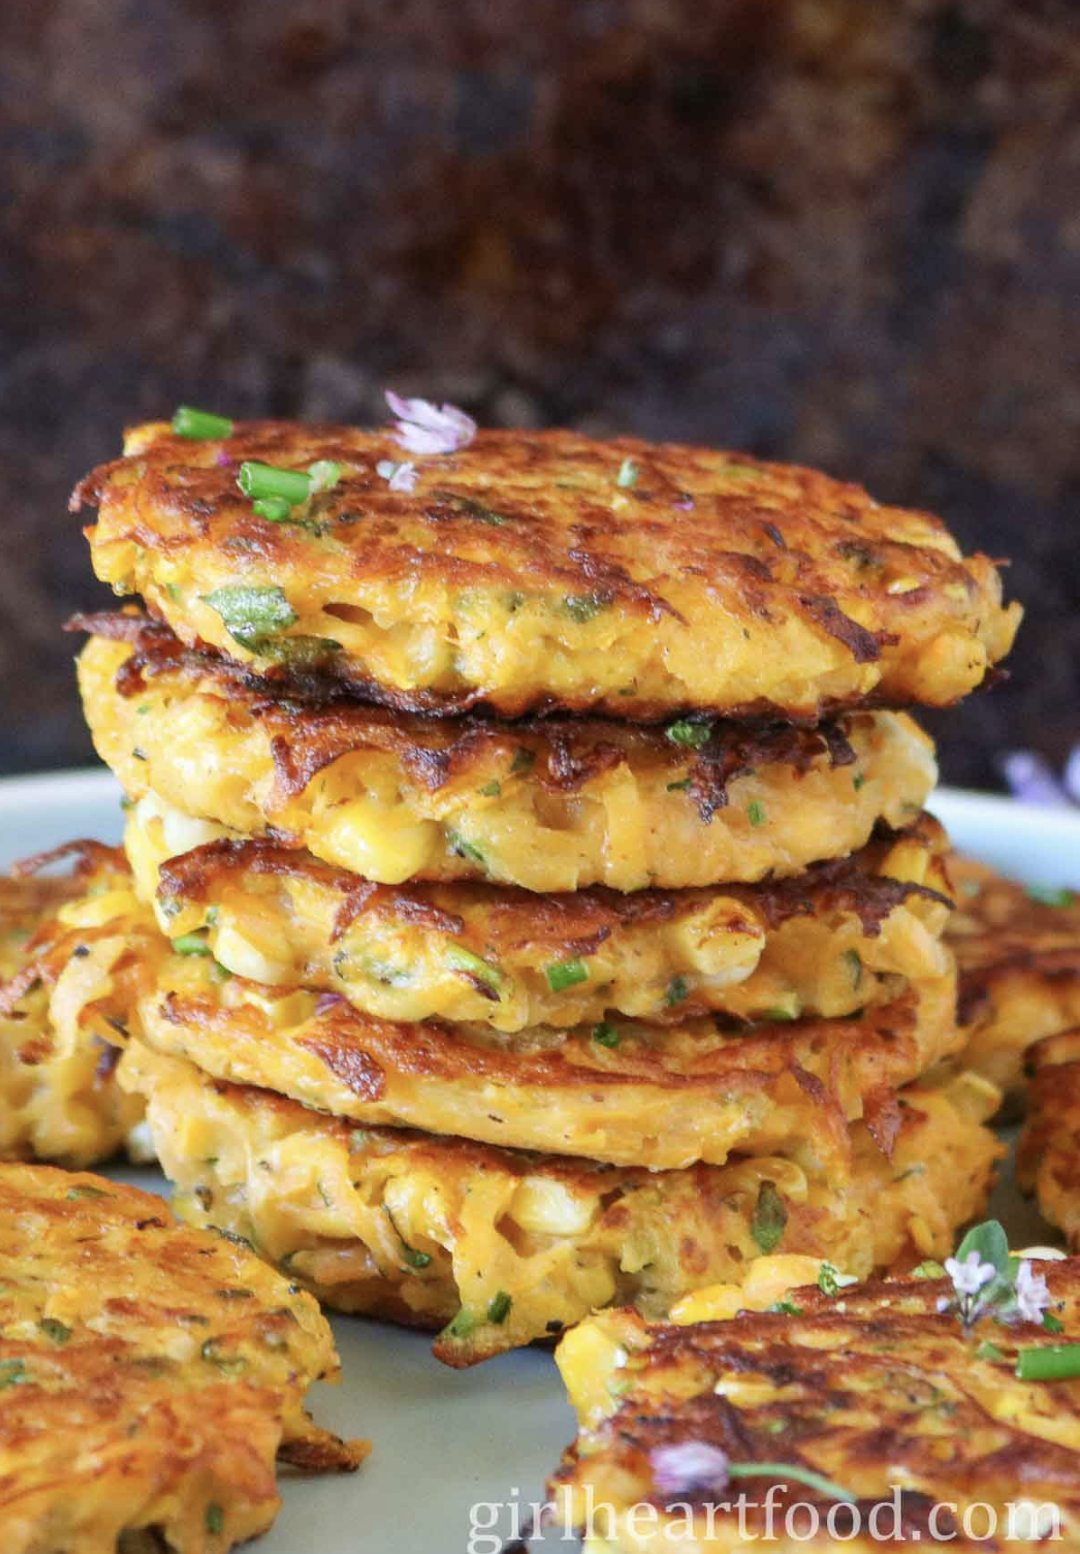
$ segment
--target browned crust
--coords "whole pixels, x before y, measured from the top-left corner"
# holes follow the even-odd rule
[[[406,716],[388,706],[357,702],[348,695],[327,700],[328,684],[284,673],[261,677],[224,655],[184,647],[167,627],[146,615],[118,612],[71,618],[67,628],[132,643],[133,652],[117,673],[117,691],[126,698],[142,693],[148,681],[175,675],[186,685],[220,697],[260,722],[269,736],[278,789],[283,799],[301,793],[318,773],[345,755],[372,748],[397,756],[413,780],[435,793],[484,761],[525,751],[532,760],[527,778],[551,793],[573,794],[621,762],[648,758],[689,779],[689,793],[705,823],[727,803],[729,784],[761,767],[781,765],[802,773],[825,759],[835,768],[852,764],[856,757],[848,738],[858,713],[812,728],[774,721],[743,724],[724,719],[702,722],[710,730],[707,741],[696,749],[672,742],[662,729],[597,718],[534,716],[512,722],[495,718]]]
[[[675,444],[650,444],[629,437],[601,443],[570,431],[481,430],[467,453],[438,460],[440,486],[413,495],[394,491],[374,473],[378,460],[401,455],[387,433],[324,425],[255,421],[235,425],[232,437],[207,449],[155,426],[152,439],[139,453],[98,466],[76,486],[70,506],[101,506],[111,535],[165,555],[202,548],[260,563],[271,577],[302,571],[320,558],[317,540],[300,528],[261,520],[236,487],[237,465],[246,458],[291,467],[321,459],[343,462],[351,471],[338,488],[317,498],[312,514],[344,549],[341,584],[436,580],[449,587],[536,588],[595,601],[645,623],[682,615],[667,596],[673,579],[694,579],[705,595],[765,624],[777,611],[800,618],[844,645],[858,664],[870,663],[900,641],[911,618],[962,616],[971,628],[988,557],[959,560],[921,538],[927,527],[939,538],[946,532],[939,520],[881,506],[860,488],[815,471]],[[455,713],[493,706],[481,687],[455,693],[395,690],[355,676],[331,659],[324,672],[352,695],[381,700],[401,710]],[[508,716],[553,705],[542,692],[500,690],[497,704]],[[618,512],[611,504],[614,474],[628,457],[641,474]],[[634,700],[634,717],[657,720],[694,707],[689,696],[682,706]],[[896,705],[895,695],[874,699],[818,700],[813,717],[832,715],[846,705]],[[731,716],[775,716],[780,708],[763,699],[724,710]],[[559,482],[568,460],[580,474],[601,479],[597,493]],[[907,591],[892,595],[883,581],[892,571],[914,579]],[[840,602],[854,601],[872,617],[870,627],[856,622]],[[917,515],[921,532],[904,542],[904,523]],[[563,699],[563,707],[586,706],[584,695]]]
[[[777,1460],[809,1466],[800,1449],[819,1435],[831,1442],[835,1478],[877,1469],[881,1477],[880,1499],[887,1502],[893,1477],[942,1486],[942,1499],[954,1484],[972,1499],[1001,1504],[1012,1490],[1041,1500],[1056,1492],[1066,1501],[1080,1499],[1080,1452],[1025,1431],[1021,1422],[991,1417],[970,1379],[976,1345],[951,1312],[938,1312],[937,1303],[954,1295],[950,1280],[880,1278],[868,1280],[838,1301],[810,1286],[791,1291],[789,1297],[799,1314],[744,1312],[732,1320],[684,1326],[638,1324],[643,1347],[635,1347],[624,1402],[598,1426],[587,1457],[569,1449],[552,1483],[587,1482],[598,1450],[605,1465],[625,1468],[636,1491],[660,1507],[668,1503],[661,1494],[649,1494],[651,1453],[661,1446],[689,1441],[717,1446],[734,1463]],[[1072,1338],[1080,1289],[1080,1259],[1039,1264],[1055,1302],[1064,1302],[1066,1333],[1060,1340],[1033,1323],[992,1329],[993,1342],[1006,1354],[1002,1384],[1027,1390],[1010,1376],[1015,1348],[1066,1342]],[[712,1380],[742,1374],[767,1377],[776,1392],[766,1403],[737,1405],[712,1389]],[[1075,1416],[1080,1408],[1075,1382],[1037,1383],[1041,1395],[1062,1415]],[[902,1499],[906,1536],[927,1535],[930,1497],[918,1493]],[[921,1416],[936,1401],[948,1408],[950,1457],[942,1459],[940,1430],[926,1428]],[[792,1500],[829,1504],[816,1492],[797,1482],[777,1497],[778,1513]],[[674,1498],[702,1507],[716,1496],[687,1489]],[[752,1536],[761,1532],[760,1494],[748,1508]],[[879,1496],[859,1499],[864,1524]],[[981,1433],[977,1454],[965,1454],[964,1441]],[[954,1546],[1006,1548],[1005,1541],[976,1545],[962,1539]],[[686,1397],[680,1382],[696,1379],[695,1395]],[[778,1452],[776,1423],[783,1419],[783,1449]],[[941,1516],[937,1534],[948,1533],[951,1522]],[[847,1422],[855,1408],[865,1417]]]
[[[581,891],[541,895],[518,888],[478,882],[448,887],[424,883],[403,887],[381,886],[270,840],[223,840],[207,843],[161,865],[159,897],[208,903],[225,884],[243,885],[243,876],[285,876],[317,882],[340,897],[333,939],[366,913],[459,936],[465,923],[452,906],[464,904],[482,910],[490,921],[492,936],[499,942],[589,955],[615,931],[661,924],[695,912],[719,894],[741,902],[761,916],[772,931],[793,917],[855,913],[866,936],[879,935],[882,921],[913,896],[949,904],[948,898],[927,886],[894,880],[873,871],[885,848],[906,834],[932,845],[944,836],[935,822],[925,816],[912,829],[875,842],[851,857],[812,865],[802,875],[745,886],[623,893],[599,885]]]
[[[1080,894],[1067,906],[1049,905],[1035,899],[1028,888],[973,860],[953,854],[948,863],[956,909],[944,934],[955,954],[959,970],[958,1018],[961,1024],[970,1024],[992,1000],[994,987],[1009,978],[1018,977],[1051,984],[1080,979]]]

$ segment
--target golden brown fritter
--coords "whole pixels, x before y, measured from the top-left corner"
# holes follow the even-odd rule
[[[42,1166],[0,1165],[0,1525],[3,1554],[105,1554],[142,1532],[185,1554],[220,1554],[269,1527],[279,1506],[274,1457],[311,1470],[353,1469],[367,1452],[365,1443],[341,1441],[312,1424],[302,1405],[315,1379],[337,1379],[338,1363],[330,1330],[312,1297],[230,1239],[173,1225],[162,1199],[95,1176]]]
[[[1004,1091],[1009,1109],[1014,1111],[1024,1096],[1024,1053],[1033,1042],[1080,1023],[1080,898],[1072,891],[1028,888],[971,859],[954,856],[949,863],[957,908],[946,926],[946,939],[956,954],[959,970],[959,1018],[968,1040],[960,1062],[983,1074]]]
[[[134,645],[97,636],[86,646],[78,665],[84,704],[97,749],[134,800],[153,794],[177,853],[222,834],[258,835],[271,826],[278,838],[369,879],[395,884],[410,878],[495,880],[539,892],[572,891],[597,883],[628,892],[652,885],[667,889],[796,874],[812,862],[844,855],[865,845],[879,819],[898,829],[913,822],[936,779],[932,743],[905,714],[856,714],[816,731],[682,723],[652,730],[614,722],[536,719],[519,724],[410,717],[354,703],[313,704],[296,700],[297,687],[237,680],[218,659],[181,652],[171,632],[148,628],[143,617],[110,616],[96,619],[97,629],[133,635]]]
[[[536,1028],[511,1035],[478,1025],[396,1024],[362,1014],[339,995],[270,987],[223,974],[208,955],[176,953],[153,965],[154,987],[137,1000],[137,1028],[155,1050],[189,1058],[215,1078],[265,1087],[332,1114],[376,1125],[401,1125],[518,1148],[535,1148],[616,1163],[671,1169],[701,1160],[721,1164],[732,1150],[803,1151],[841,1176],[848,1163],[846,1121],[865,1114],[882,1141],[898,1123],[891,1094],[957,1048],[952,974],[913,984],[894,1001],[845,1020],[795,1020],[750,1025],[709,1017],[673,1027],[618,1020],[598,1027]]]
[[[369,1128],[317,1114],[270,1092],[213,1081],[183,1059],[165,1057],[134,1041],[120,1062],[121,1082],[146,1098],[150,1127],[184,1219],[238,1233],[332,1306],[442,1331],[435,1353],[450,1364],[462,1365],[552,1334],[614,1300],[656,1317],[705,1280],[802,1283],[824,1258],[858,1277],[900,1262],[946,1255],[958,1225],[982,1210],[1000,1147],[983,1122],[998,1100],[986,1082],[966,1075],[939,1089],[911,1086],[899,1096],[901,1124],[886,1156],[863,1124],[853,1125],[851,1178],[843,1187],[777,1156],[734,1157],[725,1165],[664,1172],[605,1167],[579,1159],[512,1151],[414,1132]]]
[[[949,910],[942,856],[948,839],[929,816],[904,833],[880,838],[852,858],[814,866],[804,876],[757,886],[623,894],[600,888],[545,897],[511,887],[464,882],[442,885],[380,886],[274,842],[221,840],[170,858],[164,819],[138,804],[129,819],[126,848],[144,899],[155,891],[158,922],[171,940],[196,935],[228,971],[272,986],[305,986],[339,993],[362,1012],[397,1021],[440,1019],[490,1024],[507,1033],[538,1025],[570,1026],[603,1021],[610,1012],[670,1024],[714,1010],[741,1018],[847,1015],[898,996],[910,980],[944,974],[950,955],[939,941]]]
[[[860,488],[806,469],[766,464],[739,454],[625,439],[602,443],[572,432],[486,431],[455,455],[419,458],[415,492],[392,491],[375,466],[401,454],[386,432],[255,421],[238,425],[226,441],[190,441],[153,422],[127,434],[124,457],[94,471],[77,488],[72,505],[96,504],[99,522],[88,531],[96,574],[120,593],[137,593],[190,644],[201,640],[247,663],[303,662],[361,696],[407,710],[457,712],[479,704],[507,715],[556,706],[645,721],[691,710],[813,718],[844,705],[949,704],[976,687],[1010,648],[1021,610],[1002,606],[1000,575],[985,555],[965,559],[941,522],[928,514],[879,505]],[[300,471],[325,460],[340,466],[340,483],[270,521],[237,486],[244,460]]]
[[[1029,1049],[1026,1058],[1030,1080],[1027,1114],[1018,1151],[1018,1174],[1022,1187],[1035,1193],[1041,1214],[1063,1232],[1071,1249],[1080,1248],[1080,1027],[1042,1039]]]
[[[589,1554],[626,1554],[677,1547],[698,1554],[729,1554],[758,1544],[780,1550],[852,1548],[866,1554],[888,1541],[998,1551],[1045,1546],[1073,1550],[1080,1548],[1080,1380],[1020,1381],[1015,1374],[1016,1353],[1080,1339],[1080,1261],[1039,1262],[1065,1330],[1059,1336],[1029,1322],[1006,1327],[984,1318],[968,1336],[954,1314],[935,1309],[953,1286],[934,1277],[878,1281],[829,1296],[815,1286],[791,1292],[787,1310],[689,1326],[649,1326],[633,1311],[603,1313],[570,1333],[556,1354],[580,1416],[580,1432],[548,1489],[560,1519],[580,1528],[588,1517],[588,1499],[612,1512],[594,1515]],[[815,1472],[854,1498],[862,1531],[836,1497],[793,1477],[792,1469]],[[769,1464],[762,1477],[723,1479],[727,1465]],[[987,1539],[988,1511],[997,1514],[997,1535]],[[818,1536],[811,1536],[807,1506],[818,1513]],[[770,1526],[764,1504],[771,1488],[775,1512]]]
[[[153,918],[135,899],[123,854],[95,843],[79,842],[27,863],[12,876],[0,878],[0,1160],[41,1158],[83,1167],[113,1155],[125,1146],[138,1155],[145,1151],[145,1141],[137,1131],[142,1113],[139,1103],[119,1090],[113,1076],[118,1051],[101,1034],[109,1017],[120,1018],[126,1013],[125,991],[111,983],[112,951],[117,935],[130,935],[138,924],[153,934]],[[72,1026],[63,1016],[73,994],[93,983],[99,1019]],[[67,875],[36,874],[36,869],[60,860],[66,853],[75,863]],[[54,999],[63,1029],[56,1029],[49,1003]]]

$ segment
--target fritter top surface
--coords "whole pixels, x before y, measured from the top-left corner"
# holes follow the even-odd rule
[[[479,704],[509,715],[557,706],[649,721],[690,709],[811,718],[850,705],[948,704],[975,687],[1010,647],[1021,611],[1002,605],[1000,576],[985,555],[965,559],[941,522],[928,514],[879,505],[862,489],[807,469],[766,464],[743,455],[625,438],[603,443],[572,432],[483,431],[456,453],[413,456],[414,489],[395,489],[377,467],[403,458],[388,431],[264,421],[237,424],[225,440],[189,440],[154,422],[128,434],[125,457],[96,469],[77,488],[72,505],[98,504],[100,521],[89,532],[96,572],[119,591],[137,592],[189,642],[201,640],[243,659],[302,659],[361,694],[412,710],[460,711]],[[268,518],[237,484],[246,461],[300,472],[328,461],[340,474],[333,487]]]

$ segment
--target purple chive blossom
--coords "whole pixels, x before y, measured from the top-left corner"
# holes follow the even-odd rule
[[[1037,1323],[1042,1323],[1044,1314],[1051,1304],[1051,1297],[1045,1278],[1041,1275],[1033,1273],[1031,1262],[1025,1258],[1018,1268],[1015,1288],[1017,1312],[1022,1320]]]
[[[952,1281],[957,1295],[961,1297],[972,1297],[977,1295],[981,1289],[995,1277],[996,1269],[992,1263],[982,1263],[978,1251],[970,1251],[962,1263],[954,1258],[945,1259],[944,1269]]]
[[[419,476],[419,472],[415,464],[408,462],[398,462],[391,460],[380,460],[376,466],[376,473],[387,481],[390,491],[409,493],[414,492]]]
[[[215,456],[215,464],[221,467],[231,467],[234,461],[230,455],[222,448],[218,450]]]
[[[1001,759],[1000,768],[1012,793],[1021,803],[1054,808],[1070,807],[1070,795],[1043,758],[1032,751],[1017,750],[1006,753]]]
[[[477,427],[473,419],[453,405],[444,404],[440,407],[420,398],[405,399],[386,389],[385,396],[391,409],[398,418],[393,433],[395,440],[409,452],[421,455],[453,453],[469,445],[476,435]]]
[[[704,1442],[689,1441],[656,1448],[649,1453],[654,1488],[661,1495],[697,1494],[726,1489],[729,1479],[729,1465],[727,1456],[721,1448]]]
[[[672,505],[677,509],[685,511],[692,511],[695,506],[694,498],[690,495],[684,493],[674,500]]]

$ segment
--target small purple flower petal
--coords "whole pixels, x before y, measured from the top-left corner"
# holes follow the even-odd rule
[[[409,493],[415,489],[419,476],[419,472],[415,464],[408,462],[398,462],[390,460],[380,460],[376,466],[376,473],[386,480],[391,491]]]
[[[650,1454],[650,1463],[655,1491],[663,1495],[693,1494],[708,1491],[721,1491],[726,1488],[729,1480],[728,1458],[721,1448],[705,1442],[688,1441],[655,1448]]]
[[[675,500],[672,505],[679,510],[688,511],[694,510],[695,504],[694,498],[688,494],[684,494]]]
[[[215,464],[221,467],[231,467],[234,462],[233,458],[223,449],[219,449],[215,456]]]
[[[945,1260],[944,1267],[951,1280],[958,1295],[963,1296],[975,1296],[980,1289],[994,1278],[996,1270],[993,1264],[981,1262],[978,1251],[970,1251],[962,1263],[953,1257]]]
[[[390,390],[385,390],[385,397],[391,409],[398,418],[393,433],[395,440],[409,452],[425,455],[455,452],[469,445],[476,435],[477,427],[472,418],[455,406],[445,403],[440,407],[420,398],[403,398]]]
[[[1030,751],[1018,750],[1005,753],[1000,762],[1001,770],[1014,796],[1022,803],[1057,808],[1070,807],[1069,793],[1058,781],[1048,764],[1038,755]]]
[[[1015,1288],[1018,1314],[1024,1320],[1041,1324],[1045,1312],[1051,1304],[1051,1297],[1045,1278],[1033,1273],[1031,1262],[1025,1258],[1018,1268]]]

